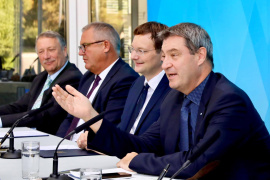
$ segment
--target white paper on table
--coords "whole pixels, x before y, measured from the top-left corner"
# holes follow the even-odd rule
[[[102,174],[115,173],[124,172],[130,174],[136,174],[138,173],[134,172],[127,171],[121,168],[113,168],[111,169],[102,169]],[[80,176],[80,172],[78,171],[70,171],[71,176],[72,178],[76,177],[74,178],[79,178]],[[122,178],[112,178],[115,179],[130,179],[130,177],[124,177]]]
[[[13,133],[15,138],[22,137],[36,137],[45,136],[49,136],[49,135],[43,132],[37,131],[14,131]],[[6,134],[6,132],[0,132],[0,138],[3,138]]]
[[[63,149],[80,149],[78,146],[74,145],[60,145],[58,149],[58,150]],[[55,150],[57,146],[56,145],[54,146],[42,146],[41,145],[40,150]]]

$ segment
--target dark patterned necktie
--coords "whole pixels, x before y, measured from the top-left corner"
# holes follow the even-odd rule
[[[180,126],[180,136],[179,147],[180,151],[187,151],[189,148],[189,129],[188,125],[189,115],[189,111],[190,111],[189,107],[191,103],[191,101],[187,98],[185,98],[182,105],[181,109]]]
[[[79,123],[80,118],[74,117],[70,126],[66,134],[67,135],[73,130],[77,127],[78,121]],[[89,97],[90,97],[92,93],[98,85],[100,80],[102,79],[97,75],[94,82],[92,87],[90,91],[89,92],[86,97],[89,99]]]
[[[150,85],[146,84],[143,89],[140,95],[134,110],[127,129],[127,132],[129,132],[133,126],[135,122],[137,117],[138,117],[139,113],[141,110],[145,102],[145,101],[149,87],[149,86]]]

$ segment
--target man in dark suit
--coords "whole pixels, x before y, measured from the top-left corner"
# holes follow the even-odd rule
[[[131,59],[133,60],[135,67],[135,71],[143,75],[133,83],[130,89],[126,102],[122,116],[120,124],[118,126],[121,130],[129,132],[132,134],[139,135],[143,134],[150,126],[153,123],[158,120],[160,112],[160,105],[164,98],[167,94],[170,89],[168,80],[164,72],[161,67],[161,51],[162,41],[158,38],[157,34],[161,31],[168,28],[166,25],[160,23],[154,22],[147,22],[137,27],[134,31],[134,38],[132,44],[132,46],[128,47],[131,54]],[[138,107],[146,85],[150,86],[146,92],[147,94],[144,102],[143,102],[141,107]]]
[[[108,154],[123,158],[117,165],[125,169],[148,174],[158,175],[169,162],[171,166],[167,174],[171,176],[218,131],[220,136],[209,144],[208,148],[203,151],[193,163],[180,173],[177,177],[186,179],[193,176],[200,170],[205,170],[209,163],[215,162],[216,168],[200,179],[215,180],[256,179],[265,180],[270,179],[270,137],[264,123],[260,117],[246,93],[232,83],[221,74],[212,72],[213,65],[212,42],[207,32],[198,25],[190,23],[182,23],[171,27],[163,32],[160,36],[163,40],[162,50],[163,54],[163,67],[169,80],[169,85],[173,88],[163,101],[160,111],[160,119],[155,123],[141,136],[133,136],[113,127],[104,119],[92,125],[87,138],[88,142],[87,147]],[[68,108],[67,104],[75,108],[79,102],[70,103],[58,97],[57,102],[70,112],[89,120],[94,114],[83,110]],[[53,89],[53,95],[62,97],[68,95],[58,87]],[[73,88],[70,92],[77,97],[82,96]],[[66,100],[73,97],[69,96]]]
[[[82,30],[82,34],[79,49],[79,55],[82,56],[85,63],[85,68],[90,70],[84,74],[80,82],[78,90],[88,98],[92,105],[91,108],[98,112],[108,111],[105,116],[107,120],[116,125],[120,122],[120,120],[128,93],[130,87],[134,81],[139,75],[126,63],[119,57],[120,49],[120,39],[118,34],[112,26],[106,23],[100,22],[95,22],[85,26]],[[74,117],[71,115],[68,116],[61,125],[57,133],[58,136],[63,137],[69,132],[84,122],[82,119]],[[70,139],[76,141],[80,134],[77,134]]]
[[[2,127],[10,127],[16,120],[20,118],[26,114],[31,110],[36,109],[45,105],[53,101],[52,92],[51,88],[54,84],[58,84],[63,87],[68,84],[76,88],[77,88],[79,84],[78,82],[82,75],[78,68],[73,64],[68,61],[68,56],[67,52],[66,43],[62,36],[55,32],[51,31],[47,31],[40,34],[36,41],[36,51],[38,55],[40,62],[42,66],[45,70],[35,77],[33,81],[31,86],[30,91],[17,101],[8,105],[4,105],[0,107],[0,115]],[[55,134],[59,127],[61,123],[67,115],[66,111],[64,110],[55,102],[53,106],[43,111],[38,114],[21,121],[18,126],[23,126],[34,127],[38,130],[52,134]]]

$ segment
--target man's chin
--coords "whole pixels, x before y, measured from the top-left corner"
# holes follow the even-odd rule
[[[138,73],[143,74],[144,70],[143,72],[143,68],[141,68],[135,67],[134,70]]]

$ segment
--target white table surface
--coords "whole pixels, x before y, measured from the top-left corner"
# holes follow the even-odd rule
[[[58,171],[61,171],[73,169],[86,167],[93,168],[100,168],[104,169],[117,168],[116,163],[120,160],[116,157],[103,155],[95,155],[91,156],[87,156],[67,157],[58,157]],[[21,159],[6,159],[0,158],[0,180],[22,180],[22,164]],[[51,135],[48,136],[40,137],[14,138],[14,146],[16,150],[21,148],[21,141],[39,141],[41,146],[56,146],[61,140],[61,138]],[[52,172],[52,168],[53,158],[42,158],[41,156],[40,160],[39,177],[48,177]],[[137,174],[130,178],[130,179],[134,180],[138,179],[143,180],[156,180],[158,176],[150,176]],[[76,143],[68,140],[64,140],[60,145],[77,145]],[[18,127],[13,130],[16,131],[28,131],[33,129],[22,127]],[[0,128],[0,132],[7,132],[10,128]],[[9,139],[7,139],[2,146],[9,146]],[[169,178],[164,178],[165,180]]]

